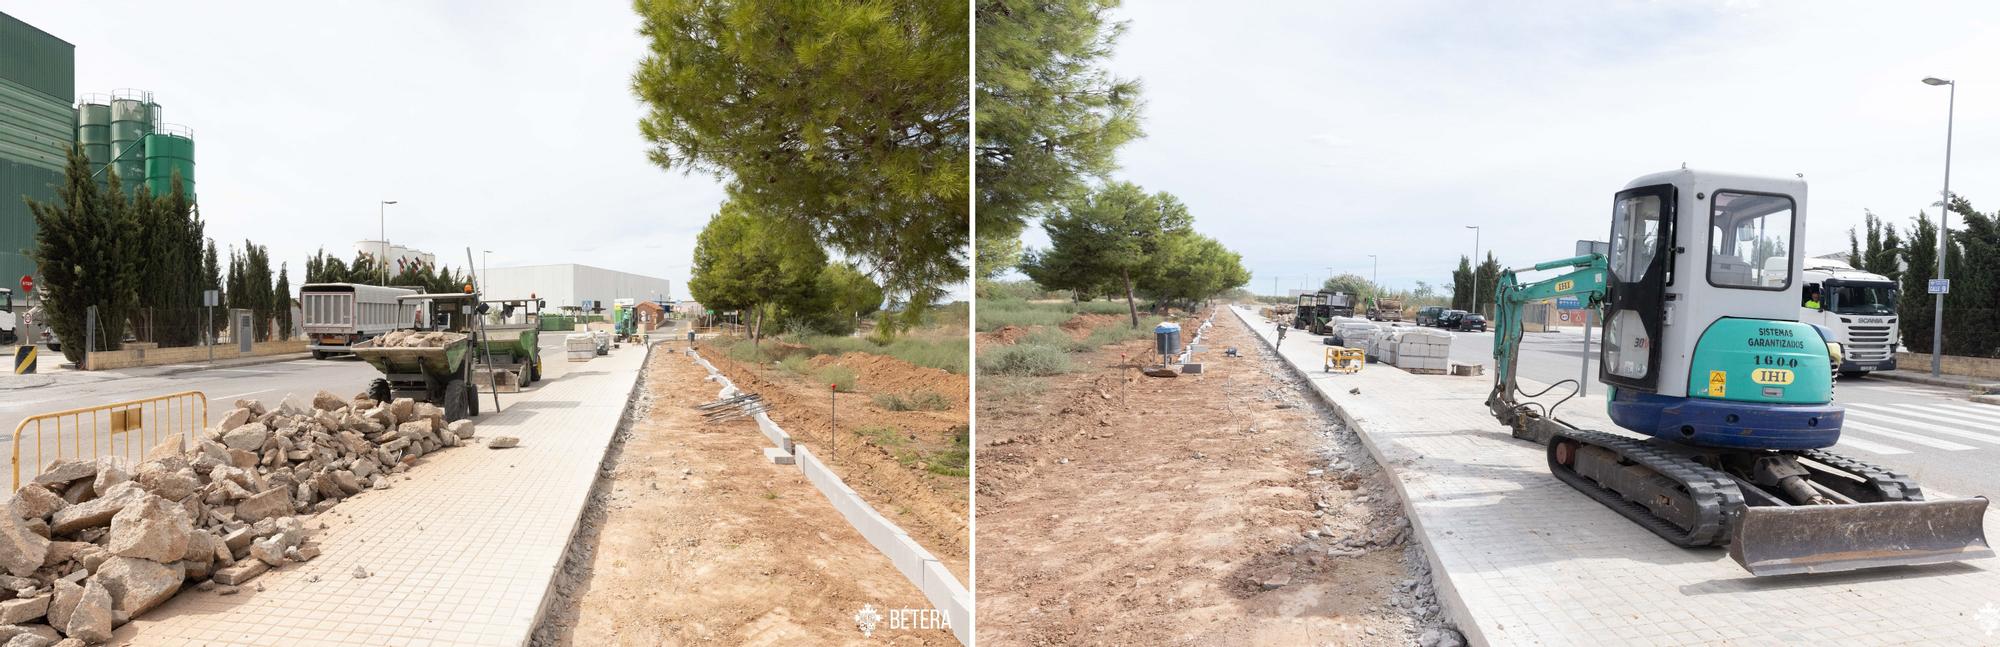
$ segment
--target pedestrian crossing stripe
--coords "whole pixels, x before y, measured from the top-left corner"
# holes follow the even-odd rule
[[[1843,425],[1843,432],[1850,431],[1856,431],[1871,435],[1880,436],[1951,451],[1959,451],[1975,449],[1975,447],[1949,441],[1936,439],[1925,436],[1895,430],[1849,419]]]
[[[2000,408],[1993,405],[1979,404],[1940,404],[1935,406],[1945,409],[1961,411],[1971,414],[1986,420],[1990,420],[2000,423]]]
[[[1921,431],[1991,444],[2000,445],[2000,436],[1938,425],[1879,414],[1851,411],[1850,415],[1862,415],[1866,417],[1872,417],[1886,424],[1893,423],[1907,431]]]
[[[1839,445],[1846,446],[1880,455],[1909,454],[1909,451],[1886,445],[1853,437],[1848,435],[1843,435],[1839,441]]]
[[[1977,428],[1987,428],[2000,430],[2000,419],[1992,418],[1982,419],[1975,414],[1960,413],[1927,405],[1909,404],[1888,405],[1895,407],[1898,414],[1929,419],[1947,423],[1967,425]]]

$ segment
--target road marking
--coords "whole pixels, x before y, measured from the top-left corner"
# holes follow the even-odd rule
[[[211,400],[226,401],[231,401],[244,396],[268,392],[270,389],[256,391],[220,396],[216,396],[210,397]]]
[[[1960,451],[1976,449],[1975,447],[1881,427],[1866,423],[1849,420],[1843,425],[1843,431],[1856,431],[1868,434],[1882,436],[1951,451]]]
[[[1853,409],[1854,405],[1850,405],[1848,413],[1855,414],[1895,423],[1899,426],[1989,443],[2000,444],[2000,435],[1953,427],[1947,427],[1920,421],[1899,418],[1896,416],[1908,416],[1917,415],[1902,411],[1891,410],[1886,414],[1867,411],[1857,411]],[[1880,405],[1857,405],[1862,407],[1885,408]],[[1966,424],[1951,420],[1943,421],[1961,425]]]
[[[1880,455],[1909,454],[1909,451],[1874,442],[1851,437],[1843,434],[1839,440],[1839,444]]]
[[[1928,405],[1916,404],[1895,404],[1890,406],[1899,408],[1899,414],[1925,418],[1948,423],[1973,426],[1977,428],[2000,430],[2000,418],[1982,417],[1972,414],[1960,413]]]
[[[1976,404],[1938,404],[1933,406],[1945,409],[1961,411],[1979,416],[1979,417],[2000,420],[2000,409],[1992,405]]]

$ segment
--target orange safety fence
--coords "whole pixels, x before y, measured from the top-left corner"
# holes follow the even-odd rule
[[[186,391],[156,397],[67,410],[30,416],[17,425],[13,435],[13,489],[20,489],[24,478],[32,479],[53,462],[59,460],[123,457],[129,465],[139,463],[146,451],[173,436],[190,436],[194,430],[206,427],[208,423],[207,398],[201,391]],[[28,452],[28,474],[23,472],[24,450]]]

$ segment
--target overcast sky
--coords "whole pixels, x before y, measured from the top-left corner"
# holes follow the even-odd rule
[[[0,0],[0,9],[75,45],[78,94],[133,88],[153,91],[167,121],[192,127],[196,145],[195,175],[208,233],[222,246],[250,239],[270,248],[273,263],[287,262],[298,286],[306,257],[319,246],[351,260],[355,241],[378,236],[378,200],[398,200],[386,213],[390,241],[431,252],[453,268],[466,265],[466,251],[492,250],[491,266],[574,262],[671,279],[675,298],[683,298],[694,237],[724,197],[720,184],[706,175],[686,176],[650,165],[635,124],[643,110],[628,89],[630,75],[646,48],[628,2],[227,2],[177,3],[122,1],[64,2]]]
[[[1369,274],[1371,253],[1380,256],[1380,281],[1394,287],[1446,283],[1459,255],[1473,253],[1475,224],[1483,227],[1479,242],[1510,266],[1567,257],[1577,239],[1605,238],[1612,194],[1632,178],[1681,166],[1780,176],[1802,173],[1809,184],[1807,253],[1842,251],[1866,207],[1900,225],[1938,198],[1943,174],[1947,90],[1919,83],[1929,74],[1960,80],[1952,189],[1985,212],[2000,208],[2000,38],[2000,3],[1664,2],[1263,2],[1228,4],[1190,1],[1130,0],[1121,13],[1130,23],[1111,68],[1144,83],[1146,138],[1121,149],[1122,177],[1184,198],[1202,231],[1244,254],[1257,292],[1318,282],[1328,271]]]

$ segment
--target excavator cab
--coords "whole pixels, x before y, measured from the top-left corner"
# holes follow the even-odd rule
[[[1937,563],[1993,556],[1982,527],[1986,498],[1928,500],[1909,476],[1830,452],[1839,439],[1845,412],[1833,399],[1834,347],[1824,330],[1798,320],[1806,197],[1805,181],[1681,169],[1637,178],[1614,195],[1608,255],[1592,254],[1501,272],[1495,331],[1496,385],[1487,405],[1517,436],[1545,444],[1554,476],[1680,546],[1728,545],[1731,556],[1756,575],[1839,571],[1880,566]],[[1517,399],[1515,363],[1521,337],[1521,310],[1527,303],[1559,296],[1578,296],[1602,312],[1600,380],[1608,386],[1607,414],[1615,424],[1648,440],[1579,429]],[[1519,273],[1554,269],[1568,272],[1553,279],[1523,284]]]

